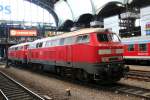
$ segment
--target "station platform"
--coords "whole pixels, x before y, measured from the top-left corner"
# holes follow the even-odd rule
[[[130,68],[130,70],[135,70],[139,71],[137,70],[142,71],[146,71],[150,72],[150,66],[146,66],[138,65],[128,65]]]

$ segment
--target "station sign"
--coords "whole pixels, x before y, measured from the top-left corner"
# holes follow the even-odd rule
[[[10,30],[10,36],[37,36],[37,30],[17,30],[14,29]]]
[[[7,15],[10,15],[12,11],[11,10],[11,6],[9,5],[0,5],[0,13],[3,13]]]
[[[10,22],[14,21],[14,22],[16,21],[30,23],[37,23],[37,22],[41,23],[45,23],[50,24],[50,25],[55,23],[55,21],[52,15],[45,9],[28,1],[29,0],[0,0],[0,22],[2,21],[6,22],[9,21],[7,22],[11,21]]]

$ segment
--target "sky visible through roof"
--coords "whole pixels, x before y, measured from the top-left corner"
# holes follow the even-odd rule
[[[56,24],[52,15],[46,10],[32,3],[28,2],[24,0],[0,0],[0,20],[5,20],[20,21],[37,22],[52,23],[53,26],[57,25]],[[55,4],[54,9],[57,14],[59,18],[59,25],[61,25],[64,21],[69,19],[70,20],[77,21],[80,16],[80,15],[88,13],[94,15],[98,9],[102,8],[105,4],[112,1],[112,0],[68,0],[67,1],[66,3],[64,0],[60,0]],[[124,1],[122,0],[113,0],[114,1]]]

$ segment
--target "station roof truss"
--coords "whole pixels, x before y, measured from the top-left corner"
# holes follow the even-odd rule
[[[28,1],[37,5],[45,9],[51,14],[52,14],[53,18],[54,17],[56,24],[56,26],[58,26],[58,22],[59,20],[57,15],[54,10],[54,4],[58,1],[60,0],[25,0]]]
[[[125,7],[121,2],[113,1],[111,2],[110,2],[106,4],[98,10],[98,15],[97,13],[98,18],[103,18],[101,19],[108,17],[118,14],[123,13],[121,12],[125,11]]]
[[[96,19],[101,20],[105,19],[104,18],[112,16],[118,14],[122,14],[120,13],[125,12],[126,8],[125,6],[127,3],[125,2],[129,2],[129,0],[124,0],[124,2],[126,4],[122,4],[124,3],[118,1],[113,1],[113,0],[104,5],[99,9],[97,9],[96,18]],[[57,27],[58,25],[59,19],[55,11],[54,12],[54,7],[55,3],[59,1],[60,0],[25,0],[31,2],[42,7],[43,8],[48,10],[53,16],[55,20]],[[129,5],[132,7],[140,7],[138,8],[144,7],[150,5],[150,0],[132,0],[132,1]],[[95,15],[91,16],[93,15],[90,15],[84,14],[80,16],[77,22],[79,23],[83,23],[87,24],[86,20],[90,21],[94,19]],[[65,25],[68,24],[68,20],[67,22],[66,20],[62,26],[64,27],[64,26],[66,27],[70,25],[70,23],[71,23],[71,27],[74,22],[73,23],[71,22],[69,20],[69,25]],[[66,1],[68,0],[63,0]]]
[[[133,0],[130,5],[132,6],[139,7],[139,8],[144,7],[150,5],[150,0]]]

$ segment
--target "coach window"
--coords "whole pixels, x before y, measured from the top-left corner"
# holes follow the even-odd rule
[[[147,51],[147,45],[145,44],[139,44],[139,51]]]
[[[134,51],[134,46],[135,45],[132,44],[128,45],[128,51]]]

